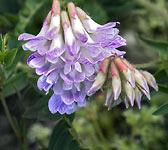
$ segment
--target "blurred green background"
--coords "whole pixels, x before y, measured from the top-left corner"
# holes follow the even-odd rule
[[[148,65],[144,68],[155,74],[158,84],[164,84],[165,89],[161,88],[157,93],[153,91],[151,93],[152,97],[150,103],[145,96],[142,102],[142,109],[139,110],[137,106],[133,108],[126,109],[123,103],[108,111],[104,105],[104,95],[100,92],[89,100],[88,106],[77,111],[73,123],[73,127],[79,139],[84,146],[93,150],[168,150],[168,120],[167,115],[161,116],[155,116],[151,114],[161,105],[168,101],[168,78],[167,74],[168,70],[168,63],[167,59],[168,55],[161,54],[153,48],[146,45],[139,37],[146,37],[155,40],[167,41],[168,37],[168,0],[71,0],[77,5],[83,9],[96,21],[101,24],[111,21],[119,21],[121,24],[116,27],[120,29],[120,33],[127,41],[127,46],[120,48],[127,52],[126,57],[133,64],[147,64],[156,60],[161,59],[161,64],[157,67],[153,65]],[[27,32],[33,34],[37,34],[41,27],[44,19],[51,7],[52,0],[0,0],[0,31],[3,35],[10,31],[10,37],[8,43],[8,49],[19,47],[14,63],[7,68],[6,79],[3,84],[1,92],[6,99],[7,104],[12,115],[16,117],[21,136],[26,142],[29,147],[21,149],[40,150],[47,150],[50,137],[53,129],[56,123],[55,120],[61,115],[52,115],[48,112],[47,103],[48,97],[37,89],[36,84],[38,76],[36,76],[33,69],[29,68],[26,64],[26,60],[30,53],[21,49],[21,42],[17,42],[17,38],[20,33]],[[5,150],[18,150],[18,146],[16,138],[10,126],[3,110],[2,105],[0,105],[0,149]],[[49,150],[64,150],[60,147],[56,149],[49,148]],[[35,103],[39,100],[44,101],[41,103]],[[141,65],[136,66],[141,68]]]

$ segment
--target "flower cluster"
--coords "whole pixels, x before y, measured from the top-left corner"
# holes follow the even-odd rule
[[[107,106],[109,110],[110,109],[114,106],[113,105],[119,104],[122,100],[125,102],[126,108],[128,108],[130,103],[131,106],[134,106],[134,101],[136,100],[139,110],[141,107],[141,98],[143,94],[150,100],[150,93],[148,85],[152,87],[157,91],[158,91],[158,87],[154,78],[153,75],[146,71],[138,70],[125,59],[120,57],[116,57],[112,59],[111,64],[110,63],[110,59],[108,58],[105,59],[102,64],[99,72],[97,76],[95,81],[89,91],[90,94],[93,93],[101,88],[104,84],[106,80],[107,77],[108,79],[106,94],[106,99],[105,106]],[[110,68],[110,71],[107,70]],[[111,82],[108,81],[110,80]]]
[[[70,114],[74,112],[77,108],[86,106],[86,96],[89,96],[88,90],[89,90],[95,80],[95,74],[100,70],[100,65],[104,59],[114,56],[123,56],[126,52],[117,50],[121,46],[125,45],[125,39],[118,35],[119,31],[115,26],[120,22],[114,22],[108,23],[104,25],[100,25],[93,21],[81,8],[77,7],[71,2],[66,5],[67,11],[61,9],[60,5],[59,0],[53,0],[52,8],[45,20],[42,27],[41,31],[36,36],[30,34],[24,33],[19,36],[18,40],[27,41],[23,46],[23,50],[29,50],[35,52],[28,58],[27,62],[29,66],[36,69],[36,73],[40,76],[37,85],[40,90],[45,90],[47,94],[51,88],[54,92],[48,103],[49,109],[52,113],[60,112],[58,113],[63,114],[65,113]]]

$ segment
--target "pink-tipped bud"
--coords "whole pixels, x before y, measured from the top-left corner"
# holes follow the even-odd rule
[[[61,13],[62,25],[64,29],[66,25],[68,28],[70,26],[70,22],[66,11],[62,11]]]
[[[53,0],[52,6],[51,15],[54,16],[58,14],[60,14],[60,4],[59,0]]]
[[[70,2],[69,1],[68,5],[67,5],[70,18],[74,18],[77,14],[77,13],[74,3]]]
[[[107,73],[109,64],[110,63],[110,59],[108,58],[104,59],[104,60],[101,65],[100,70],[102,72],[105,74]]]
[[[54,35],[60,31],[60,4],[58,0],[53,0],[52,8],[51,13],[51,19],[49,28],[47,33],[47,37],[50,39],[53,39]]]
[[[68,9],[69,15],[71,19],[72,28],[76,38],[80,40],[81,42],[85,43],[88,39],[86,32],[79,18],[78,17],[78,16],[75,5],[71,2],[69,3],[68,4]]]
[[[136,69],[134,71],[134,76],[136,84],[137,84],[148,93],[149,93],[149,88],[145,79],[143,75]]]
[[[92,33],[96,31],[97,31],[98,28],[102,26],[98,24],[89,17],[81,8],[77,7],[76,9],[79,17],[83,24],[83,25],[88,33]]]
[[[100,66],[100,70],[96,77],[96,79],[93,84],[91,88],[89,89],[88,94],[92,94],[98,90],[102,87],[105,81],[107,76],[108,68],[110,61],[109,57],[108,59],[107,57],[102,63],[101,68]]]
[[[116,76],[119,77],[119,73],[117,68],[114,62],[112,60],[111,65],[111,71],[112,77]]]
[[[133,65],[129,63],[126,59],[123,59],[123,61],[126,65],[131,71],[134,71],[134,69]]]
[[[150,99],[150,93],[143,89],[141,86],[137,85],[138,89],[148,98],[149,101]]]
[[[120,99],[119,97],[116,102],[115,100],[114,102],[112,90],[109,88],[108,87],[106,94],[106,99],[105,106],[109,107],[108,108],[108,110],[110,110],[117,105],[119,105],[122,101],[121,97]]]
[[[77,54],[79,52],[80,48],[80,44],[76,39],[72,30],[68,16],[67,12],[66,11],[62,11],[61,13],[61,17],[63,29],[64,31],[65,45],[66,49],[69,53],[72,57],[73,56]]]
[[[112,81],[112,89],[114,97],[114,100],[117,100],[121,92],[121,81],[116,65],[115,66],[114,62],[111,63],[111,67]]]
[[[126,71],[128,68],[125,63],[124,63],[120,57],[117,57],[114,59],[115,63],[121,72]]]
[[[141,100],[142,94],[140,90],[139,91],[138,87],[135,87],[135,99],[137,103],[139,109],[141,109]]]
[[[133,88],[135,87],[135,80],[133,75],[132,72],[122,60],[120,57],[116,57],[114,60],[116,65],[120,71],[123,75],[126,80],[130,83]]]
[[[134,104],[135,95],[134,90],[128,81],[124,81],[123,84],[124,89],[125,93],[128,98],[132,107]]]
[[[158,86],[154,77],[152,74],[146,71],[141,71],[141,73],[145,78],[148,84],[152,87],[157,91],[158,91]]]
[[[109,106],[113,98],[112,91],[109,87],[106,92],[106,99],[105,106]]]
[[[91,88],[89,89],[88,94],[92,94],[100,89],[103,85],[106,79],[106,75],[102,72],[99,72],[96,77],[96,79],[93,84]]]
[[[81,20],[83,20],[87,19],[87,15],[88,16],[81,8],[77,7],[76,8],[77,12],[79,17],[80,17]]]

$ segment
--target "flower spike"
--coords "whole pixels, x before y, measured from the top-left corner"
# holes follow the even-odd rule
[[[38,80],[37,85],[40,90],[44,90],[47,94],[52,89],[54,93],[49,100],[48,106],[51,113],[70,114],[76,111],[78,108],[86,106],[86,97],[90,96],[104,85],[107,75],[110,62],[110,58],[114,56],[122,57],[126,52],[117,50],[120,47],[126,45],[126,41],[119,35],[119,30],[114,26],[119,23],[114,22],[108,23],[104,25],[100,25],[93,21],[83,10],[75,6],[72,2],[66,3],[67,11],[62,10],[61,4],[59,0],[53,0],[52,8],[44,22],[41,30],[39,34],[35,35],[24,33],[19,36],[18,40],[25,41],[27,42],[23,45],[23,50],[29,50],[35,52],[28,58],[27,62],[30,67],[35,68],[35,72],[40,76]],[[118,74],[112,83],[114,89],[110,91],[114,94],[114,99],[109,99],[107,104],[109,109],[110,109],[121,101],[120,95],[121,78]],[[114,83],[118,84],[118,87],[115,87]]]

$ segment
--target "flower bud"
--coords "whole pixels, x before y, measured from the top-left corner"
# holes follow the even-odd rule
[[[60,4],[59,0],[53,0],[52,6],[51,15],[54,16],[58,14],[60,14]]]
[[[145,95],[150,101],[150,93],[143,89],[141,86],[137,85],[137,86],[142,93],[145,94]]]
[[[145,79],[143,75],[136,69],[134,71],[134,76],[136,84],[137,84],[148,93],[149,93],[149,88]]]
[[[78,7],[76,7],[76,10],[80,19],[82,20],[80,21],[86,20],[88,15],[80,8]]]
[[[69,4],[68,2],[68,10],[70,18],[71,18],[72,28],[77,39],[78,39],[82,42],[85,43],[88,39],[88,37],[87,37],[85,29],[84,29],[82,24],[79,18],[78,17],[77,12],[75,6],[71,1]]]
[[[126,95],[130,102],[131,106],[135,105],[134,104],[135,95],[134,90],[128,81],[124,81],[123,84],[124,90]]]
[[[155,79],[152,74],[146,71],[141,71],[141,73],[145,78],[148,84],[152,87],[157,91],[158,91],[158,87]]]
[[[131,71],[134,71],[134,67],[125,59],[122,60]]]
[[[135,99],[137,103],[139,110],[141,107],[141,100],[142,94],[140,90],[139,91],[138,87],[135,87]]]
[[[53,39],[53,36],[60,31],[60,4],[58,0],[53,0],[52,8],[51,13],[51,20],[49,28],[47,33],[47,37],[50,39]]]
[[[99,27],[100,27],[102,26],[92,20],[81,8],[77,7],[76,9],[80,19],[81,19],[82,22],[84,26],[88,33],[92,33],[96,31]]]
[[[116,65],[115,66],[114,62],[111,63],[111,67],[112,81],[112,89],[114,97],[114,100],[117,100],[121,92],[121,81]]]
[[[110,61],[109,57],[108,59],[107,57],[102,63],[101,68],[100,66],[100,70],[96,77],[96,79],[93,84],[91,88],[89,89],[88,94],[91,94],[95,92],[100,89],[103,85],[105,81],[107,76],[108,68]]]
[[[131,71],[122,60],[120,57],[117,57],[114,59],[115,63],[123,75],[124,77],[130,84],[134,89],[135,86],[135,80],[133,75]]]
[[[110,110],[114,107],[122,102],[122,99],[120,98],[118,98],[116,102],[113,98],[113,94],[111,89],[109,88],[108,87],[106,94],[106,99],[105,106],[109,107],[108,108],[108,110]]]
[[[61,14],[62,24],[64,32],[65,42],[65,46],[70,55],[73,56],[77,54],[80,48],[80,45],[78,41],[76,40],[72,31],[72,28],[71,28],[69,19],[67,14],[66,11],[62,11]]]
[[[113,94],[111,89],[109,87],[106,92],[106,99],[105,106],[109,106],[113,98]]]

